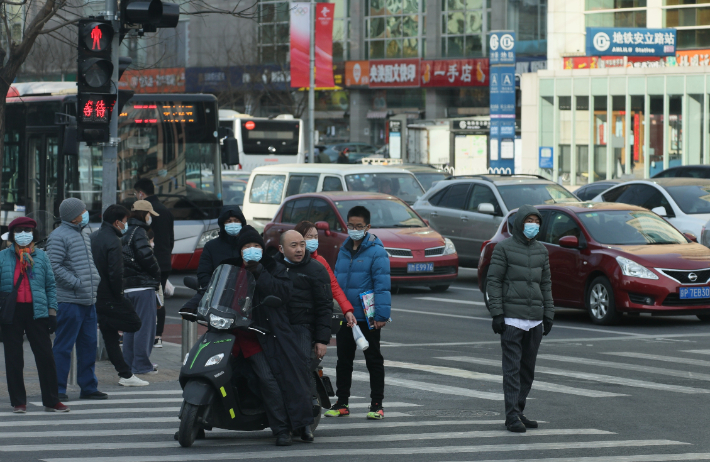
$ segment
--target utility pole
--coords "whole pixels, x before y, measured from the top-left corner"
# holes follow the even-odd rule
[[[118,20],[118,0],[106,0],[105,4],[106,12],[106,19],[112,21],[114,33],[112,41],[111,54],[111,61],[113,64],[113,73],[111,81],[116,94],[116,110],[111,110],[109,129],[109,142],[103,144],[102,163],[103,167],[102,176],[102,213],[107,207],[116,203],[117,193],[117,168],[118,124],[119,107],[118,100],[119,60],[120,36],[119,31],[120,23]]]
[[[310,147],[308,160],[312,165],[314,162],[315,138],[315,120],[314,116],[315,96],[315,13],[316,4],[314,0],[310,0],[310,76],[308,102],[308,115],[310,123],[309,132]]]

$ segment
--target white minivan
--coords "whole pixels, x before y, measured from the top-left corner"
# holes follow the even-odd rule
[[[389,167],[352,164],[278,164],[280,165],[258,167],[252,171],[247,187],[242,208],[246,221],[261,233],[267,223],[271,222],[284,198],[297,194],[327,191],[348,191],[379,192],[395,196],[410,204],[414,203],[425,191],[414,175],[407,170]]]

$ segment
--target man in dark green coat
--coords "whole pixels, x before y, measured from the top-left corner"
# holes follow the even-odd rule
[[[527,419],[523,414],[527,396],[533,383],[535,362],[542,336],[549,333],[553,324],[554,308],[551,290],[551,276],[547,249],[536,240],[543,218],[534,206],[523,205],[516,214],[513,226],[509,231],[513,235],[495,246],[487,277],[486,288],[488,308],[493,318],[493,331],[501,336],[504,392],[507,430],[514,432],[525,432],[527,428],[538,428],[537,422]]]

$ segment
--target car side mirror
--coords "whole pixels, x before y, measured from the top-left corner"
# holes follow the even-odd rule
[[[273,295],[269,295],[263,300],[262,305],[264,305],[271,308],[277,308],[281,306],[282,305],[282,301],[280,298]]]
[[[424,223],[428,226],[430,226],[430,223],[428,219],[423,219]]]
[[[568,248],[579,248],[579,239],[575,236],[564,236],[559,240],[559,244],[561,247]]]
[[[330,227],[328,223],[323,221],[320,221],[315,223],[317,231],[318,230],[324,231],[325,236],[330,236],[331,232]]]
[[[684,233],[684,236],[689,240],[692,242],[696,242],[697,244],[698,240],[697,238],[694,234],[690,233]]]
[[[183,280],[184,285],[189,288],[194,290],[197,291],[200,289],[199,283],[197,278],[193,276],[185,276]]]
[[[478,213],[493,215],[495,215],[495,207],[490,203],[482,203],[478,205],[477,209]]]
[[[228,137],[222,140],[221,151],[222,163],[230,166],[239,164],[239,160],[238,143],[236,139]]]
[[[668,215],[665,207],[664,206],[660,206],[652,209],[651,211],[662,217],[667,217]]]

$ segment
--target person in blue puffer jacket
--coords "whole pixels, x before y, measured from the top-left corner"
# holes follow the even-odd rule
[[[370,345],[364,352],[367,368],[370,374],[371,402],[367,418],[371,420],[379,420],[384,418],[383,402],[385,379],[384,361],[380,348],[380,340],[381,330],[390,318],[391,304],[391,286],[389,257],[380,239],[370,232],[370,212],[364,206],[357,206],[350,209],[347,216],[349,237],[340,248],[334,271],[338,283],[353,307],[357,324],[351,320],[347,324],[342,326],[337,335],[337,353],[336,380],[338,401],[324,414],[328,417],[333,417],[349,415],[348,401],[350,396],[354,358],[357,346],[353,336],[353,327],[358,326]],[[375,319],[367,319],[364,312],[361,295],[369,292],[374,296]]]

